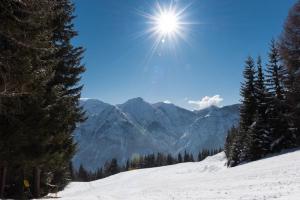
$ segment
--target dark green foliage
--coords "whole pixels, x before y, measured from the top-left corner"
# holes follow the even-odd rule
[[[229,158],[230,153],[231,154],[230,150],[231,152],[231,146],[232,148],[233,141],[237,134],[238,130],[237,128],[233,126],[230,130],[229,129],[227,135],[224,146],[224,151],[227,158]]]
[[[255,93],[255,76],[256,74],[254,61],[252,57],[248,57],[245,63],[245,68],[243,74],[244,78],[244,82],[241,87],[242,104],[240,110],[240,121],[239,130],[236,134],[235,138],[231,139],[232,145],[231,143],[230,155],[228,158],[228,162],[229,166],[234,166],[248,159],[248,155],[250,138],[249,132],[250,130],[250,126],[254,124],[256,112],[256,105],[257,105]]]
[[[193,155],[194,154],[190,154],[189,157],[189,161],[191,162],[195,162]]]
[[[286,91],[284,83],[285,83],[286,77],[287,72],[285,67],[280,64],[280,57],[278,49],[274,40],[272,40],[270,48],[269,58],[269,62],[267,66],[266,75],[266,84],[268,92],[268,107],[267,111],[268,123],[270,127],[271,147],[270,147],[272,152],[278,152],[285,148],[290,148],[293,140],[291,132],[289,130],[289,126],[287,118],[287,114],[288,108],[286,98]]]
[[[269,62],[267,66],[266,75],[264,75],[261,59],[259,56],[257,63],[257,70],[255,70],[253,58],[249,57],[246,62],[246,66],[244,72],[244,77],[245,81],[242,85],[241,89],[242,103],[240,114],[240,124],[238,129],[232,128],[229,132],[225,144],[225,152],[228,159],[228,166],[235,166],[243,162],[256,160],[264,156],[269,153],[277,152],[283,149],[290,148],[295,146],[295,138],[290,130],[290,125],[288,122],[288,104],[286,100],[286,88],[285,86],[287,75],[285,68],[280,65],[280,57],[274,40],[272,41],[269,56]]]
[[[190,160],[190,156],[185,150],[183,160],[185,162],[189,162]]]
[[[87,171],[86,171],[82,165],[81,164],[79,168],[78,175],[79,181],[83,181],[84,182],[89,180],[89,176]]]
[[[266,75],[264,75],[260,57],[258,58],[257,67],[257,73],[253,67],[253,59],[249,58],[246,62],[246,67],[244,73],[245,83],[242,85],[241,94],[243,98],[240,115],[240,125],[239,129],[233,128],[229,131],[225,144],[225,152],[228,159],[228,166],[236,166],[242,162],[255,160],[261,158],[270,153],[280,152],[281,150],[300,146],[298,133],[297,115],[297,111],[299,103],[299,97],[296,95],[299,89],[295,86],[296,74],[292,73],[289,64],[290,57],[286,54],[288,46],[281,46],[282,55],[286,60],[282,62],[276,42],[272,39],[269,55],[269,60],[266,71]],[[287,67],[281,64],[287,63]],[[281,45],[285,44],[283,41]]]
[[[267,119],[268,97],[267,90],[266,90],[264,77],[261,58],[258,56],[257,67],[257,74],[254,85],[255,92],[254,90],[256,101],[256,113],[255,120],[254,124],[250,127],[249,132],[249,143],[248,152],[249,156],[248,156],[250,160],[255,160],[260,158],[269,152],[271,142],[270,137],[270,128]]]
[[[242,83],[241,90],[242,104],[240,110],[240,131],[243,132],[247,132],[247,131],[254,121],[256,110],[255,86],[255,76],[256,74],[254,61],[252,57],[248,57],[248,58],[245,63],[245,68],[243,73],[244,79],[244,83]]]
[[[0,75],[0,155],[1,165],[7,169],[7,189],[4,193],[6,197],[24,198],[23,179],[29,180],[31,187],[36,186],[35,190],[30,187],[31,191],[35,191],[35,197],[43,196],[55,188],[62,189],[71,179],[71,175],[69,163],[75,151],[72,134],[77,122],[82,121],[82,113],[78,105],[80,94],[81,86],[77,86],[80,76],[84,69],[80,64],[82,49],[73,47],[70,42],[71,38],[77,34],[73,30],[72,19],[73,5],[68,1],[26,0],[21,1],[13,0],[2,0],[0,4]],[[37,171],[42,173],[32,173]]]
[[[299,59],[300,53],[298,50],[300,47],[300,3],[298,0],[290,11],[284,27],[283,33],[280,39],[279,48],[279,52],[281,56],[284,66],[286,66],[288,70],[288,78],[286,84],[287,90],[288,114],[288,119],[290,127],[290,130],[297,141],[297,146],[300,146],[300,61]]]
[[[165,164],[170,165],[171,165],[177,162],[175,160],[170,153],[169,155],[168,153],[167,158],[167,163]]]
[[[182,163],[183,162],[181,153],[179,153],[178,156],[177,161],[178,159],[178,163]]]
[[[116,159],[112,159],[112,160],[109,166],[108,171],[110,174],[115,174],[119,172],[119,168],[118,163]]]

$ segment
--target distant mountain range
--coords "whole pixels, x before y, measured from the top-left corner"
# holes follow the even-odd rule
[[[98,100],[93,99],[83,100],[80,102],[86,111],[88,120],[78,126],[74,133],[75,139],[78,145],[78,150],[73,159],[73,164],[77,169],[81,163],[87,169],[93,171],[102,166],[105,162],[113,158],[117,158],[119,162],[123,163],[128,159],[136,155],[147,154],[155,152],[162,152],[175,154],[186,151],[197,155],[199,151],[204,148],[215,148],[222,147],[228,130],[239,122],[239,104],[219,108],[214,106],[198,111],[192,111],[181,108],[173,104],[161,103],[150,104],[141,98],[135,98],[129,100],[123,104],[117,105],[111,105]]]

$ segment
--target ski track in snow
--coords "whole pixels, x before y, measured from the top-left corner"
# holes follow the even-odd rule
[[[162,167],[136,170],[125,172],[100,180],[87,183],[72,183],[63,191],[58,193],[57,196],[64,200],[71,199],[77,200],[81,199],[96,200],[300,200],[300,150],[267,158],[232,168],[225,167],[226,159],[224,153],[220,153],[214,156],[208,158],[201,162],[191,163],[185,163]]]

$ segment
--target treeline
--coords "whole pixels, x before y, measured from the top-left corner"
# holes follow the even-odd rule
[[[268,57],[269,59],[264,71],[261,59],[259,56],[256,63],[251,56],[245,61],[244,80],[241,89],[242,103],[240,111],[240,122],[239,127],[234,127],[229,131],[225,146],[225,152],[228,159],[228,166],[235,166],[243,162],[256,160],[265,156],[266,154],[279,152],[284,149],[292,148],[300,146],[300,53],[300,2],[299,0],[290,12],[282,36],[278,41],[272,40]]]
[[[199,152],[197,159],[194,159],[194,155],[186,152],[186,150],[183,154],[179,153],[177,156],[173,156],[170,154],[159,153],[146,155],[142,156],[138,156],[132,159],[127,161],[125,165],[119,165],[118,161],[115,158],[110,161],[105,163],[104,166],[94,172],[87,171],[81,164],[78,170],[73,170],[73,181],[84,181],[82,182],[92,181],[104,178],[118,173],[132,170],[164,166],[176,164],[181,163],[188,162],[203,161],[206,157],[211,156],[223,151],[221,147],[219,149],[207,150],[209,149],[204,149]]]
[[[81,73],[86,69],[81,64],[83,47],[76,47],[71,44],[71,39],[77,35],[72,23],[73,18],[74,6],[69,0],[0,0],[0,7],[0,141],[0,198],[11,198],[20,199],[44,196],[49,192],[63,189],[71,179],[71,174],[69,168],[69,163],[75,152],[72,133],[77,123],[84,119],[79,103],[80,94],[82,86],[78,85]]]

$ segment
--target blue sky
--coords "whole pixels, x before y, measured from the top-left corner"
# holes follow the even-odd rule
[[[171,1],[137,0],[74,0],[76,7],[76,13],[75,26],[80,34],[73,42],[86,48],[84,60],[87,70],[83,75],[82,82],[84,86],[82,97],[87,98],[96,98],[111,104],[118,104],[134,97],[141,97],[150,102],[168,101],[180,106],[190,109],[195,109],[207,104],[219,103],[219,105],[226,105],[238,103],[240,99],[239,92],[245,58],[249,55],[255,56],[262,55],[265,63],[270,40],[279,36],[289,10],[296,0],[181,0],[172,0],[178,9],[190,5],[184,12],[184,21],[194,23],[183,26],[185,33],[185,39],[168,40],[164,43],[160,43],[158,47],[152,55],[151,50],[156,38],[141,34],[153,26],[148,19],[141,15],[141,12],[153,14],[156,9],[155,5],[158,1],[163,6],[168,6]]]

